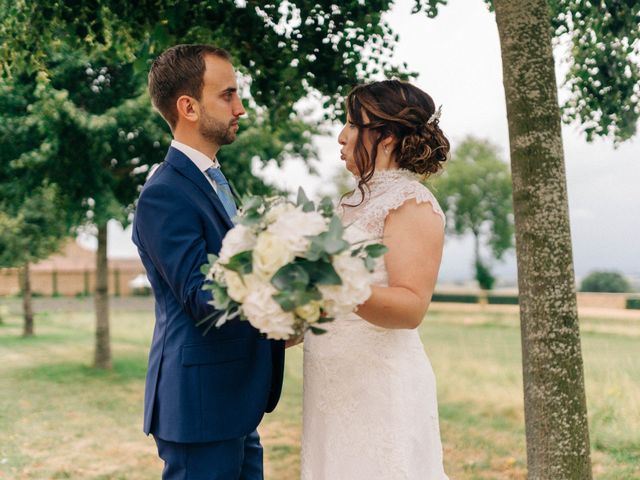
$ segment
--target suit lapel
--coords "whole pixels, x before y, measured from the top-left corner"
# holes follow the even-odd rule
[[[203,174],[187,156],[175,148],[170,147],[167,154],[165,161],[174,167],[180,173],[194,183],[200,190],[211,202],[215,209],[223,220],[226,226],[231,229],[235,226],[230,219],[216,193],[211,185],[205,178]]]

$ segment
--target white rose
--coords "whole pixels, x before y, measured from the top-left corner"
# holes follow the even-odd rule
[[[241,252],[252,250],[256,243],[256,237],[251,228],[238,224],[226,234],[223,241],[219,256],[221,262],[225,264],[229,262],[230,258]]]
[[[265,217],[267,224],[271,224],[275,222],[279,218],[287,214],[296,209],[294,205],[288,202],[282,202],[272,207],[267,213]]]
[[[356,257],[352,257],[348,251],[333,258],[333,266],[340,277],[343,285],[318,286],[325,302],[325,308],[330,316],[344,316],[354,311],[357,306],[365,302],[371,294],[371,274],[366,268],[362,259]]]
[[[268,281],[278,269],[292,261],[296,254],[278,237],[268,232],[264,232],[259,235],[252,255],[253,271]]]
[[[255,281],[255,275],[251,274],[244,275],[240,275],[236,272],[228,270],[225,270],[225,279],[227,286],[227,293],[233,300],[239,303],[242,303],[249,292],[253,288]]]
[[[309,323],[315,322],[319,319],[320,315],[320,302],[316,301],[311,301],[305,305],[299,306],[295,309],[295,313],[300,317]]]
[[[327,220],[319,213],[314,211],[308,212],[304,212],[299,208],[295,208],[278,217],[276,221],[268,227],[267,231],[277,236],[288,245],[290,249],[298,253],[304,253],[308,248],[310,240],[305,237],[318,235],[327,229]]]
[[[292,312],[284,312],[279,305],[271,296],[277,292],[268,282],[262,282],[258,283],[254,283],[248,294],[245,298],[242,308],[244,315],[253,326],[272,339],[288,339],[294,332],[295,317]]]

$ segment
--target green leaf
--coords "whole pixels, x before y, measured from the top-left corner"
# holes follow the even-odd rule
[[[328,323],[333,321],[335,319],[331,317],[320,317],[317,321],[317,323]]]
[[[309,200],[301,186],[299,187],[297,199],[296,206],[302,206],[302,211],[307,212],[314,211],[315,207],[314,203]]]
[[[331,218],[335,215],[333,202],[330,197],[323,197],[320,202],[318,206],[318,211],[326,218]]]
[[[252,273],[252,251],[245,251],[237,254],[231,257],[228,263],[223,265],[227,269],[238,273],[242,275]]]
[[[314,237],[310,237],[311,241],[309,249],[305,255],[308,260],[315,261],[321,258],[326,258],[326,255],[336,255],[349,248],[350,244],[343,239],[344,232],[344,228],[339,217],[334,216],[330,222],[328,230]]]
[[[320,335],[328,332],[326,330],[318,327],[310,326],[309,325],[309,329],[313,334]]]
[[[289,263],[278,270],[274,275],[271,280],[272,285],[279,290],[305,289],[310,281],[310,277],[305,268],[303,268],[299,263]]]
[[[373,272],[375,268],[375,261],[373,257],[366,257],[364,260],[365,266],[369,272]]]
[[[317,285],[341,285],[342,282],[339,276],[330,262],[321,260],[313,261],[302,259],[295,263],[305,270],[309,277],[312,284]]]
[[[371,257],[375,258],[379,257],[383,255],[388,251],[388,247],[382,244],[372,244],[364,247],[364,249],[367,255]]]
[[[315,289],[309,290],[282,291],[275,294],[272,297],[281,307],[284,311],[289,312],[294,310],[299,306],[305,305],[311,301],[321,299],[321,295],[319,291]]]
[[[233,300],[229,296],[226,288],[220,285],[212,282],[210,290],[212,291],[213,303],[214,307],[219,310],[223,310],[228,309]]]

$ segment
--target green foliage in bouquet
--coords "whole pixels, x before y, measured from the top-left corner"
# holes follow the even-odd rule
[[[345,239],[345,228],[336,213],[331,198],[325,197],[316,204],[308,199],[303,190],[299,189],[295,204],[282,197],[247,196],[243,200],[236,226],[230,233],[238,238],[229,240],[229,235],[224,240],[232,243],[242,237],[240,251],[222,253],[230,248],[224,241],[220,256],[211,254],[201,270],[208,280],[202,288],[212,291],[213,299],[211,303],[217,309],[214,313],[199,321],[197,325],[206,325],[205,334],[214,326],[219,327],[229,320],[238,317],[252,321],[243,309],[243,301],[251,291],[271,292],[270,299],[276,303],[279,311],[275,315],[281,314],[288,320],[295,335],[300,335],[308,329],[317,334],[324,333],[324,329],[315,325],[334,320],[324,298],[328,294],[324,287],[355,288],[355,298],[363,297],[363,288],[370,289],[368,282],[363,283],[374,270],[376,258],[381,257],[388,250],[384,245],[365,242],[351,243]],[[277,247],[287,260],[267,275],[254,266],[254,250],[258,248],[258,239],[262,234],[283,236],[277,239]],[[358,267],[360,261],[360,281],[355,287],[341,276],[336,267],[337,256],[352,258],[350,268]],[[288,215],[296,215],[294,222],[286,224],[291,231],[281,232],[277,228],[285,228],[276,223]],[[229,278],[235,283],[235,294],[230,292]],[[262,301],[271,302],[263,297]]]

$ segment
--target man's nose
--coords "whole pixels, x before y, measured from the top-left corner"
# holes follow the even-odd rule
[[[246,114],[246,112],[243,106],[242,102],[240,98],[239,97],[236,103],[235,103],[233,112],[234,116],[238,117]]]

